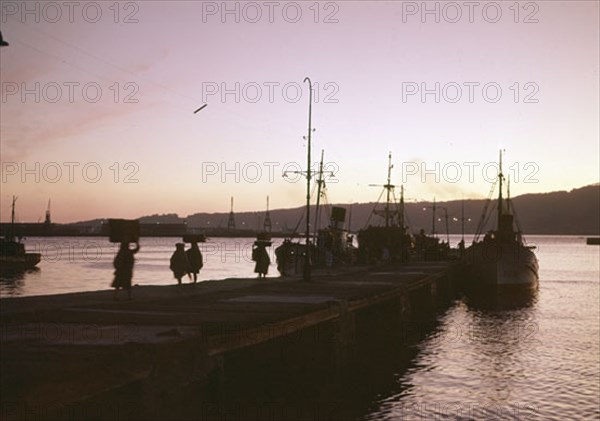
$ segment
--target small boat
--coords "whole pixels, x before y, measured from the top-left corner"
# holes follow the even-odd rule
[[[515,230],[515,217],[509,193],[506,200],[503,199],[502,190],[502,155],[500,155],[500,162],[498,178],[499,186],[499,194],[497,202],[497,229],[489,232],[485,235],[482,241],[477,241],[488,218],[487,208],[491,200],[488,200],[479,224],[475,242],[465,251],[465,262],[471,289],[476,292],[499,291],[526,289],[537,289],[539,279],[538,272],[538,261],[533,251],[535,247],[526,245],[520,229]]]
[[[25,251],[25,247],[20,237],[15,236],[14,229],[15,203],[17,198],[13,196],[11,219],[11,228],[10,233],[3,238],[0,238],[0,266],[3,272],[25,270],[34,268],[41,260],[41,253],[29,253]]]

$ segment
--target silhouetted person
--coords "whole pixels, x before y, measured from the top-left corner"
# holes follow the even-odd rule
[[[129,243],[125,242],[121,242],[119,250],[113,262],[115,270],[114,274],[115,276],[112,286],[115,288],[114,295],[115,301],[117,298],[118,289],[126,289],[128,294],[128,299],[131,299],[131,285],[133,273],[134,259],[134,254],[139,251],[139,243],[136,242],[136,246],[133,250],[129,248]]]
[[[289,248],[291,244],[290,240],[285,239],[281,245],[275,249],[276,260],[277,264],[277,270],[280,272],[281,276],[286,276],[287,257],[288,257]]]
[[[259,278],[264,278],[268,272],[268,268],[270,264],[270,259],[268,253],[266,249],[266,245],[258,240],[254,245],[252,252],[252,260],[256,261],[254,272],[257,273]]]
[[[0,34],[0,46],[4,47],[5,46],[9,46],[9,43],[5,41],[4,41],[1,31]]]
[[[186,253],[184,249],[184,243],[177,243],[175,252],[173,254],[170,259],[170,268],[173,272],[174,276],[178,281],[178,284],[181,284],[181,278],[186,274],[191,277],[190,275],[191,269]]]
[[[197,281],[198,274],[203,265],[203,258],[197,242],[192,242],[190,248],[186,252],[187,258],[190,266],[190,270],[193,275],[193,279],[195,284]]]

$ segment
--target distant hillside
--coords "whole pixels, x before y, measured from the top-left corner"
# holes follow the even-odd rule
[[[526,194],[513,199],[514,208],[524,233],[529,234],[600,235],[600,185],[591,185],[568,192],[563,191],[541,194]],[[432,232],[432,202],[406,203],[405,204],[406,221],[415,233],[422,228],[427,232]],[[436,232],[445,233],[445,208],[447,209],[450,233],[457,234],[461,232],[461,200],[436,203]],[[271,210],[272,230],[294,230],[304,213],[304,206],[299,208]],[[360,204],[339,204],[333,206],[341,206],[347,209],[346,221],[350,223],[352,231],[365,227],[375,205],[373,202]],[[185,219],[190,227],[227,227],[228,213],[198,213],[189,216]],[[470,218],[465,224],[465,232],[474,233],[486,201],[482,200],[464,200],[465,219]],[[261,229],[264,219],[264,212],[241,212],[235,214],[236,228]],[[372,225],[382,224],[382,219],[373,215],[368,223]],[[321,219],[321,225],[326,225],[330,210],[326,208]],[[496,224],[493,216],[488,223],[489,228]],[[314,219],[314,206],[310,217]],[[298,230],[305,229],[302,222]]]
[[[594,185],[572,190],[570,192],[562,191],[543,194],[529,194],[520,196],[514,199],[515,206],[524,231],[533,234],[564,234],[585,235],[589,234],[600,235],[600,185]]]
[[[527,194],[513,198],[514,207],[524,234],[591,235],[600,235],[600,185],[596,184],[569,191],[562,191],[540,194]],[[229,212],[221,213],[198,213],[182,218],[175,214],[143,216],[140,221],[146,223],[168,223],[187,222],[189,228],[213,229],[227,227]],[[414,233],[422,229],[429,233],[432,229],[432,202],[420,202],[405,204],[406,222]],[[447,209],[450,233],[457,234],[461,232],[461,200],[436,203],[436,232],[445,233],[445,208]],[[270,211],[273,231],[291,231],[298,227],[298,231],[304,231],[302,219],[305,207],[288,209],[278,209]],[[356,203],[351,206],[346,204],[333,205],[347,208],[346,222],[351,224],[350,228],[355,231],[366,226],[375,203]],[[466,221],[465,226],[465,233],[474,233],[486,201],[482,200],[465,200],[464,204]],[[235,214],[236,229],[262,229],[265,212],[240,212]],[[322,227],[328,223],[330,207],[324,207],[321,219]],[[369,222],[372,226],[382,224],[382,219],[373,215]],[[102,220],[77,223],[78,225],[97,224]],[[493,215],[488,224],[488,230],[496,224]],[[311,218],[314,222],[314,207],[311,207]]]

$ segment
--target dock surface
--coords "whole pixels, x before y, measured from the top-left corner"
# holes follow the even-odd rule
[[[312,282],[283,278],[251,279],[233,279],[166,286],[136,286],[132,288],[133,300],[126,300],[124,292],[116,302],[112,290],[34,297],[3,298],[0,302],[0,327],[2,419],[21,419],[25,410],[43,420],[46,408],[59,408],[92,399],[119,388],[156,377],[164,381],[165,375],[161,371],[162,361],[167,360],[174,381],[193,381],[209,370],[210,362],[220,355],[280,338],[342,317],[347,314],[385,302],[424,288],[429,292],[455,265],[447,262],[424,262],[405,265],[373,268],[356,268],[314,275]]]

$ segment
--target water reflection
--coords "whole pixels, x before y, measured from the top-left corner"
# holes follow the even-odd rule
[[[480,390],[486,390],[485,400],[503,409],[507,413],[515,411],[514,404],[519,398],[515,386],[527,382],[530,363],[528,359],[529,352],[540,342],[538,337],[539,327],[536,321],[535,302],[538,293],[534,291],[520,296],[514,294],[500,296],[488,302],[478,302],[476,307],[471,303],[466,307],[472,322],[469,333],[472,346],[469,356],[475,369],[471,374],[478,380]]]
[[[376,402],[377,409],[363,419],[371,420],[420,419],[519,419],[536,413],[535,403],[522,401],[519,388],[528,383],[532,364],[532,355],[540,343],[537,315],[537,290],[525,293],[509,295],[466,297],[457,302],[445,312],[439,315],[431,330],[416,346],[418,352],[402,371],[396,371],[397,387],[389,387],[390,394],[381,396]]]
[[[538,298],[538,288],[534,289],[526,289],[519,291],[508,291],[504,292],[490,291],[486,293],[470,294],[464,297],[465,302],[469,308],[478,310],[491,311],[516,310],[523,309],[534,306],[537,302]]]
[[[21,292],[25,284],[25,278],[29,278],[33,279],[40,274],[41,270],[37,267],[19,270],[4,268],[0,271],[0,284],[2,295],[13,296],[21,295]]]

